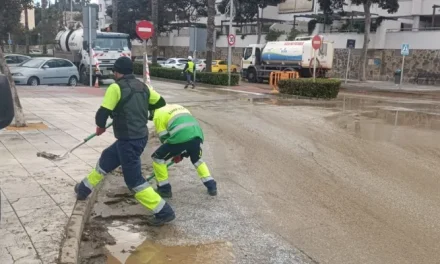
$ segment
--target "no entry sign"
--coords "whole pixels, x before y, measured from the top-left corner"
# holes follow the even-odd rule
[[[317,50],[320,49],[320,48],[322,44],[322,40],[320,36],[316,35],[312,38],[312,45],[313,49]]]
[[[139,37],[140,38],[144,40],[151,38],[154,32],[154,28],[152,23],[148,21],[144,20],[141,21],[136,24],[136,32]]]

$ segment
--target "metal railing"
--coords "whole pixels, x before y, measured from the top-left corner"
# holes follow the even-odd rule
[[[426,31],[440,31],[440,27],[426,27],[424,28],[407,28],[391,29],[387,29],[386,32],[389,33],[407,32],[411,32]]]

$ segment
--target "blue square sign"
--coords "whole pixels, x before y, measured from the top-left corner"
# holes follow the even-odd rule
[[[8,45],[12,45],[12,40],[10,39],[8,39]]]
[[[408,56],[409,54],[409,44],[402,44],[401,51],[401,55],[404,56]]]

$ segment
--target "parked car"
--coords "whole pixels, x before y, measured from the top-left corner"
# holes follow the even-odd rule
[[[72,86],[76,86],[79,79],[79,75],[77,67],[73,63],[66,59],[49,57],[42,57],[40,58],[34,58],[24,62],[15,67],[11,67],[12,76],[16,84],[19,84],[35,86],[43,84],[66,84]]]
[[[169,68],[181,69],[183,70],[185,66],[185,65],[188,61],[188,59],[182,58],[169,58],[162,66],[162,67]]]
[[[31,57],[23,55],[17,54],[5,54],[5,58],[8,66],[11,67],[16,66],[26,61],[31,59]]]
[[[227,72],[228,65],[227,61],[221,60],[213,60],[212,63],[212,72]],[[237,65],[231,64],[231,72],[235,73],[238,72],[238,68]]]
[[[205,71],[206,67],[206,59],[195,59],[194,62],[196,66],[196,71]]]
[[[157,57],[157,63],[161,65],[164,64],[167,60],[167,58],[163,57]],[[134,58],[134,62],[139,63],[143,63],[143,56],[137,56]],[[148,61],[150,65],[152,62],[152,56],[148,56]]]
[[[42,55],[43,53],[41,50],[37,49],[30,49],[29,54],[34,55]]]

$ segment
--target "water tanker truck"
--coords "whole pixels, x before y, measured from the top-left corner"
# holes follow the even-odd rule
[[[99,79],[107,79],[113,76],[112,70],[114,62],[121,56],[126,56],[131,58],[131,43],[128,34],[107,32],[97,32],[95,41],[92,42],[92,48],[96,55],[95,56],[92,61],[92,68],[93,82],[95,82],[96,74],[96,59],[99,63],[100,74]],[[59,32],[56,36],[56,43],[54,52],[54,56],[67,59],[69,60],[77,66],[80,74],[80,82],[86,85],[89,85],[89,80],[90,62],[88,44],[83,38],[84,31],[82,27],[75,30],[66,29]]]
[[[241,62],[241,70],[242,77],[247,79],[250,82],[261,82],[269,79],[271,71],[297,71],[301,77],[313,77],[314,51],[312,47],[312,37],[299,37],[292,41],[283,41],[269,42],[265,45],[259,44],[251,44],[244,50]],[[324,77],[326,72],[332,68],[334,52],[334,48],[332,42],[323,41],[320,49],[316,51],[317,64],[317,77]]]

